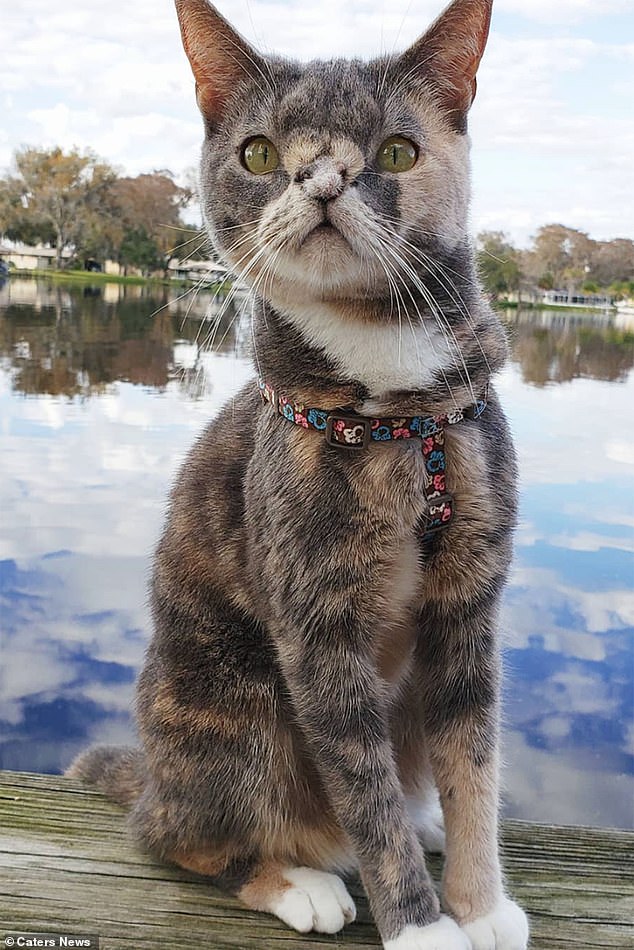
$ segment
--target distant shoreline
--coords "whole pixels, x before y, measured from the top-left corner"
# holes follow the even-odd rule
[[[513,301],[495,300],[491,305],[497,310],[504,310],[508,309],[521,310],[551,310],[555,311],[559,310],[574,311],[592,313],[616,313],[618,309],[614,306],[609,307],[599,306],[559,304],[550,302]]]
[[[67,283],[78,284],[104,284],[108,283],[135,286],[167,286],[177,288],[194,286],[198,282],[185,278],[126,276],[118,276],[96,271],[73,270],[22,269],[11,268],[7,280],[11,277],[46,279],[59,284]],[[568,305],[525,301],[518,302],[499,299],[490,303],[497,310],[516,309],[527,310],[572,310],[591,313],[607,313],[616,312],[616,307]],[[204,288],[218,294],[221,285],[211,283]]]
[[[47,279],[57,283],[104,283],[125,284],[133,286],[152,285],[159,285],[180,287],[188,286],[196,282],[181,278],[177,279],[160,277],[124,276],[118,276],[96,271],[72,270],[23,269],[11,268],[7,279],[11,279],[11,277]]]
[[[5,280],[11,280],[14,276],[21,279],[30,278],[49,281],[56,285],[82,285],[87,286],[112,284],[128,286],[169,287],[179,290],[198,286],[200,282],[186,278],[176,278],[129,276],[117,276],[95,271],[73,270],[66,271],[12,268]],[[227,281],[205,283],[201,288],[222,300],[228,292],[230,286],[223,286]]]

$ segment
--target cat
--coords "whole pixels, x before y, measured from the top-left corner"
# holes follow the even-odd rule
[[[156,554],[151,594],[155,630],[139,680],[137,707],[142,749],[101,747],[84,752],[68,771],[131,807],[130,824],[139,842],[157,857],[205,875],[252,909],[272,913],[297,931],[335,933],[355,919],[355,906],[339,873],[359,871],[385,950],[524,950],[529,930],[524,912],[504,892],[497,845],[499,677],[497,612],[511,557],[516,510],[516,465],[509,431],[490,378],[506,359],[505,334],[481,293],[466,225],[469,194],[467,117],[489,28],[492,0],[455,0],[407,52],[367,62],[335,60],[304,65],[256,52],[206,0],[175,0],[184,46],[192,67],[205,130],[201,167],[202,214],[219,256],[251,291],[254,359],[260,382],[251,381],[200,436],[175,482],[166,526]],[[446,833],[442,907],[426,868],[424,850],[442,844],[441,803]]]

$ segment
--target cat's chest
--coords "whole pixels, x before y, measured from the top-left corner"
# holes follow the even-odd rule
[[[432,321],[422,323],[396,311],[391,322],[385,324],[343,319],[340,314],[325,306],[308,306],[298,308],[287,316],[309,344],[322,350],[344,377],[363,383],[371,397],[392,391],[420,389],[431,384],[452,361],[452,350],[447,338]]]

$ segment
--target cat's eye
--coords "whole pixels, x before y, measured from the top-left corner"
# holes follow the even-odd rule
[[[242,161],[247,170],[253,174],[260,175],[269,173],[277,169],[279,165],[279,156],[275,147],[271,141],[265,137],[260,136],[250,140],[242,149]]]
[[[377,154],[377,162],[380,169],[387,172],[398,173],[410,170],[416,162],[418,157],[418,150],[412,141],[400,136],[392,136],[382,143]]]

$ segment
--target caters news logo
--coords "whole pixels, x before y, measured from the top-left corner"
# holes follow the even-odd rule
[[[4,938],[4,946],[10,950],[37,948],[50,948],[50,950],[58,950],[58,948],[87,948],[87,950],[99,950],[99,937],[94,935],[43,934],[15,934],[7,934]]]

